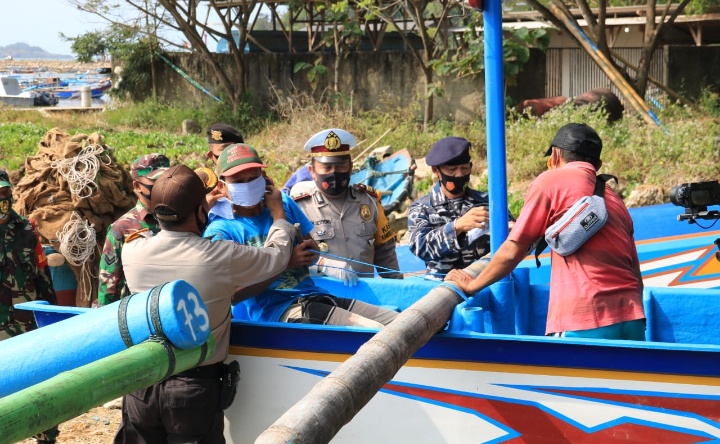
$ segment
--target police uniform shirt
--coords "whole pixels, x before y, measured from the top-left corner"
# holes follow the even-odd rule
[[[349,188],[340,210],[313,184],[307,193],[295,197],[295,201],[314,225],[311,235],[321,248],[324,242],[328,248],[327,252],[333,255],[383,267],[376,269],[381,277],[402,278],[402,273],[390,273],[386,268],[398,271],[398,262],[395,250],[395,240],[393,232],[378,200],[377,192],[371,188],[360,185],[354,185]],[[375,267],[354,262],[347,262],[361,277],[373,277]]]
[[[228,241],[212,242],[193,233],[162,230],[153,237],[132,236],[127,239],[122,251],[122,259],[127,283],[131,293],[146,291],[158,285],[179,279],[185,280],[197,290],[207,307],[211,330],[216,340],[215,353],[203,365],[221,362],[227,357],[230,333],[231,301],[236,289],[264,281],[278,274],[285,269],[292,252],[292,237],[295,229],[285,219],[274,223],[269,232],[264,248],[251,247]]]

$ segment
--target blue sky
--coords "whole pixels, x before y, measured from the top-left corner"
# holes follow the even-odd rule
[[[5,5],[4,13],[0,14],[0,47],[16,43],[26,43],[32,46],[37,46],[53,54],[72,55],[71,42],[66,42],[59,37],[59,33],[74,37],[96,29],[103,29],[107,26],[99,17],[79,10],[67,0],[25,0],[21,2],[12,2],[14,6]]]

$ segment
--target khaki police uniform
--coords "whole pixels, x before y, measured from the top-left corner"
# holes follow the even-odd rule
[[[380,202],[379,193],[372,188],[362,185],[350,186],[344,198],[334,199],[342,202],[342,209],[317,189],[314,183],[307,193],[296,196],[294,200],[314,225],[310,234],[322,250],[327,245],[327,253],[340,257],[375,265],[380,276],[388,278],[402,278],[402,273],[390,272],[386,269],[398,270],[398,262],[395,250],[395,236]],[[356,262],[347,262],[361,277],[373,277],[375,267]]]

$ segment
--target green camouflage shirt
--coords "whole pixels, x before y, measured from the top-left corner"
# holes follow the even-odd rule
[[[13,306],[17,303],[35,300],[47,300],[52,304],[57,303],[46,258],[44,254],[34,225],[26,218],[11,210],[8,222],[0,226],[0,340],[12,337],[36,327],[32,312],[22,310],[14,311]]]
[[[121,260],[121,250],[128,236],[136,231],[147,228],[156,234],[160,229],[157,222],[153,216],[139,200],[135,207],[126,213],[108,227],[106,238],[100,260],[98,299],[98,305],[102,306],[110,304],[120,299],[128,294]]]

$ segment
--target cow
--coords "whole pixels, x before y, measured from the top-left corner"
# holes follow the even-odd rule
[[[576,106],[581,106],[597,104],[606,111],[610,123],[614,122],[621,119],[624,111],[624,107],[618,97],[610,90],[606,88],[595,88],[577,96],[573,99],[569,99],[564,96],[558,96],[546,98],[540,98],[523,100],[516,108],[517,111],[528,116],[540,117],[550,110],[563,104],[569,101]]]

